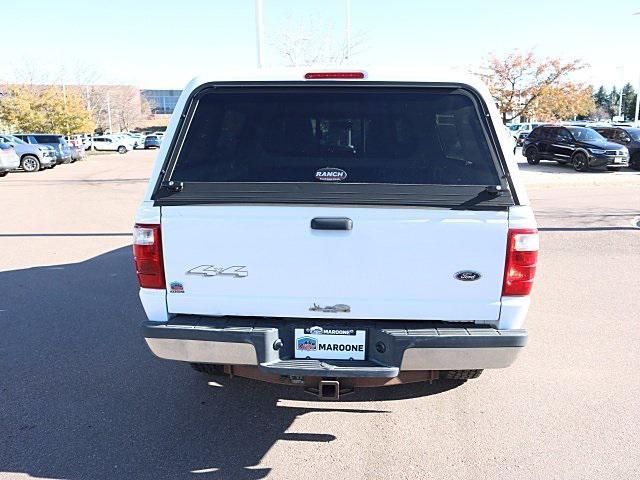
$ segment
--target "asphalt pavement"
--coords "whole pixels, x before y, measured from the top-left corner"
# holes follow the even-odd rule
[[[137,328],[145,317],[139,302],[130,249],[130,231],[135,211],[144,189],[154,153],[137,151],[122,155],[108,155],[34,174],[14,173],[0,180],[0,252],[0,479],[162,479],[199,478],[226,479],[294,478],[495,479],[621,479],[640,478],[640,391],[638,369],[640,362],[639,296],[640,244],[640,173],[578,173],[553,164],[523,168],[541,230],[540,264],[528,318],[529,344],[511,369],[487,371],[479,378],[465,383],[435,383],[360,390],[338,402],[318,401],[299,390],[236,378],[207,383],[207,379],[184,365],[152,357]]]

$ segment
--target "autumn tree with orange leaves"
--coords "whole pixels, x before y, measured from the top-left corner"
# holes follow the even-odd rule
[[[543,121],[568,120],[573,119],[579,116],[586,116],[595,111],[595,106],[592,87],[569,83],[564,83],[557,86],[549,86],[545,88],[543,93],[536,102],[534,109],[536,119]]]
[[[571,74],[588,66],[579,60],[566,62],[556,58],[539,59],[531,52],[524,54],[516,51],[503,58],[491,56],[478,74],[488,86],[505,123],[520,117],[533,118],[546,121],[574,118],[579,115],[588,115],[594,108],[591,87],[570,81]]]

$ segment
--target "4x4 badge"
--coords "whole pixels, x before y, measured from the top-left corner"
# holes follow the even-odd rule
[[[188,274],[200,275],[208,277],[211,276],[228,276],[238,278],[248,277],[248,271],[246,266],[238,266],[222,267],[210,265],[200,265],[202,266],[195,267],[185,272]]]

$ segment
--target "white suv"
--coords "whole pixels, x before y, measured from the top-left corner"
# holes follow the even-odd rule
[[[476,378],[483,369],[509,367],[526,342],[528,334],[522,328],[537,262],[538,238],[534,217],[518,173],[510,142],[488,90],[475,79],[447,73],[356,71],[312,72],[290,69],[281,72],[257,71],[243,75],[221,75],[193,80],[183,91],[155,164],[146,195],[139,209],[134,232],[134,253],[142,303],[148,318],[142,328],[149,347],[158,357],[191,363],[198,370],[210,373],[221,372],[304,387],[322,397],[335,398],[350,388],[449,378]]]
[[[128,140],[125,140],[119,137],[114,137],[105,135],[103,136],[96,136],[92,138],[92,146],[94,150],[99,151],[116,151],[121,154],[124,154],[131,150],[132,148]]]

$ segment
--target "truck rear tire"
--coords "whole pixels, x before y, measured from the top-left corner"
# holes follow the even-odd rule
[[[461,380],[474,379],[479,377],[484,370],[480,369],[478,370],[449,370],[442,372],[441,379],[456,380]]]
[[[223,365],[215,364],[194,363],[190,363],[191,368],[198,372],[203,373],[209,375],[224,375],[224,369]]]

